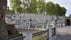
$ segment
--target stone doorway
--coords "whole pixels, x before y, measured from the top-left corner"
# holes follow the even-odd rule
[[[66,19],[66,26],[70,26],[70,19]]]

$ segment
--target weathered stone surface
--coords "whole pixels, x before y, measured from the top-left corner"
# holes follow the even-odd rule
[[[66,27],[61,27],[57,28],[57,35],[56,40],[71,40],[71,26],[64,26]]]
[[[17,31],[14,25],[10,24],[7,24],[8,35],[10,31],[11,34],[16,33],[17,33]]]

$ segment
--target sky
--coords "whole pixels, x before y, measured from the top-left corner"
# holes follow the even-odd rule
[[[71,12],[71,0],[45,0],[45,2],[52,1],[53,3],[57,3],[61,6],[66,8],[67,10],[65,15],[68,16],[69,16],[69,15]]]
[[[68,16],[69,16],[69,15],[71,12],[71,0],[45,0],[45,2],[52,1],[53,3],[57,3],[61,6],[66,8],[67,10],[65,15]],[[8,1],[8,7],[10,5],[9,0]]]

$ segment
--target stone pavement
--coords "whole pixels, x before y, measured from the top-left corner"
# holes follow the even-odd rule
[[[71,40],[71,26],[67,26],[65,27],[57,28],[57,35],[56,40]]]

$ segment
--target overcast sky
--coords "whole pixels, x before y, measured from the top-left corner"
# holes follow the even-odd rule
[[[57,3],[61,6],[65,7],[67,10],[66,14],[64,15],[68,16],[71,12],[71,0],[45,0],[46,2],[51,1],[54,3]],[[8,1],[8,5],[11,5],[9,3]]]
[[[69,15],[71,12],[71,0],[46,0],[46,2],[51,1],[54,3],[57,3],[61,6],[65,7],[67,10],[66,14],[64,15],[68,16],[69,16]]]

